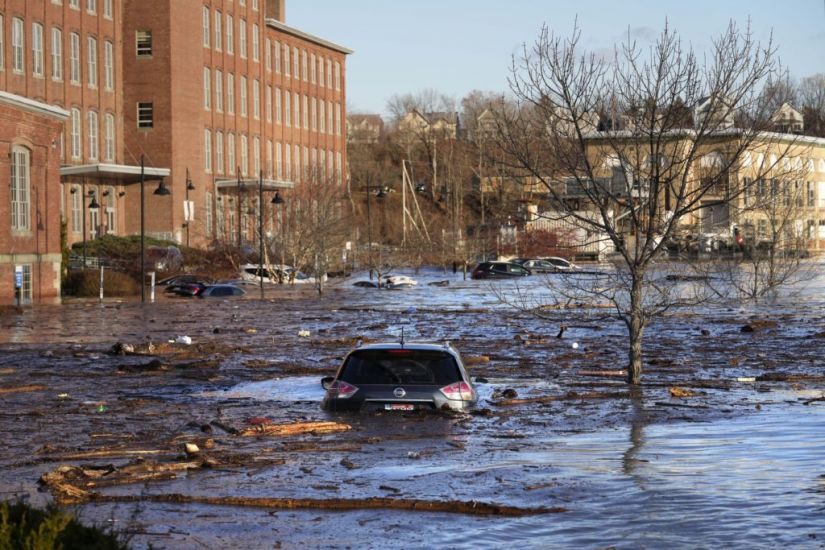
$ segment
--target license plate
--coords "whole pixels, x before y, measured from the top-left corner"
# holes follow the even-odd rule
[[[414,410],[414,404],[385,404],[385,410],[395,410],[410,411]]]

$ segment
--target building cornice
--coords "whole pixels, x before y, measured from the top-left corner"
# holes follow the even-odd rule
[[[41,115],[53,117],[63,120],[67,119],[70,113],[64,109],[21,96],[0,90],[0,102],[17,108]]]
[[[265,21],[267,26],[280,31],[336,51],[346,55],[352,54],[353,50],[302,31],[288,26],[276,19],[268,18]]]

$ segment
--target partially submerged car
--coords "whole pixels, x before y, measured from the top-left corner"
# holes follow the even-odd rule
[[[473,279],[510,278],[527,276],[531,273],[528,269],[516,263],[510,262],[505,262],[494,261],[490,262],[482,262],[475,267],[471,275]]]
[[[377,343],[359,346],[349,352],[335,376],[322,378],[322,384],[326,391],[321,408],[329,411],[378,410],[403,411],[426,410],[467,410],[475,406],[478,396],[467,374],[459,353],[448,343]]]
[[[384,275],[379,280],[357,281],[352,286],[367,288],[382,288],[394,290],[412,288],[418,285],[417,280],[405,275]]]
[[[532,273],[553,273],[574,271],[579,268],[577,265],[561,257],[549,257],[545,258],[529,259],[523,258],[512,260],[527,269]]]
[[[196,294],[199,298],[221,297],[223,298],[244,296],[247,292],[238,286],[228,284],[216,284],[214,285],[206,285],[201,291]]]
[[[285,265],[274,265],[262,268],[257,264],[243,264],[240,269],[240,277],[245,280],[252,281],[260,281],[261,275],[263,275],[263,283],[317,284],[318,280],[316,277],[307,275],[291,266]],[[324,275],[321,280],[326,281],[328,276]]]

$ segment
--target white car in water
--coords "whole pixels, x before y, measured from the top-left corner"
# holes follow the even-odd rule
[[[241,266],[240,278],[249,281],[259,282],[262,274],[264,283],[310,284],[315,284],[319,281],[316,277],[307,275],[291,266],[283,265],[273,265],[261,267],[257,264],[245,264]],[[327,276],[323,275],[321,281],[327,281]]]

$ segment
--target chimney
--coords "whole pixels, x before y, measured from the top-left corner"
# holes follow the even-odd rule
[[[285,23],[285,0],[266,0],[266,17],[269,18],[274,19],[282,23]]]

